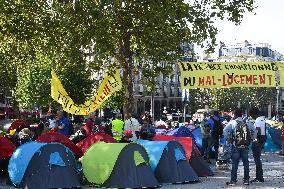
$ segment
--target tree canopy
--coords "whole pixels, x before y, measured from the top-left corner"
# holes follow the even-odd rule
[[[173,0],[90,0],[47,0],[43,1],[25,0],[0,0],[1,9],[0,14],[0,55],[7,57],[4,63],[15,65],[17,72],[17,83],[12,76],[11,81],[20,92],[15,94],[31,93],[25,96],[35,95],[28,87],[31,86],[35,87],[42,84],[35,84],[36,77],[26,75],[31,71],[42,69],[41,73],[45,77],[42,88],[48,88],[47,69],[55,68],[60,74],[64,75],[68,92],[80,101],[86,96],[85,90],[90,88],[74,78],[84,77],[87,84],[91,71],[97,70],[106,70],[112,67],[117,67],[123,69],[124,97],[124,106],[126,112],[132,111],[133,97],[133,77],[134,61],[142,62],[141,67],[146,78],[154,77],[162,73],[168,74],[171,70],[171,64],[175,63],[183,54],[180,44],[186,42],[204,45],[211,51],[216,43],[216,35],[218,30],[214,22],[218,19],[226,19],[239,25],[246,11],[254,11],[254,0],[233,0],[229,1],[219,0],[197,0],[193,1]],[[50,67],[30,65],[40,61],[39,56],[45,60],[49,60]],[[88,56],[92,61],[85,61]],[[77,83],[75,88],[71,82]],[[26,81],[19,80],[24,77]],[[158,64],[163,61],[166,64]]]

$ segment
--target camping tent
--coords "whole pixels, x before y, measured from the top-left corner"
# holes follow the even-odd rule
[[[69,149],[62,145],[58,143],[46,143],[30,142],[20,146],[13,154],[9,161],[8,170],[10,178],[14,185],[23,188],[38,188],[42,189],[47,188],[65,188],[80,187],[78,169],[77,163],[75,158],[73,154]]]
[[[184,149],[182,145],[177,141],[157,141],[137,140],[136,142],[142,145],[146,150],[149,155],[150,159],[150,165],[155,174],[158,181],[162,183],[177,183],[190,182],[194,182],[198,181],[198,177],[188,162],[186,158]]]
[[[13,122],[12,123],[10,127],[9,127],[7,131],[9,134],[10,130],[12,130],[17,129],[15,130],[20,131],[22,128],[29,127],[30,122],[26,121],[27,120],[23,120],[19,119],[21,120],[16,120]]]
[[[176,140],[180,142],[183,146],[185,150],[187,159],[188,159],[190,164],[198,176],[202,177],[203,176],[212,176],[213,174],[213,173],[209,166],[205,161],[200,155],[200,153],[198,149],[192,141],[192,138],[188,137],[174,137],[170,136],[156,135],[153,140],[165,141],[172,140]]]
[[[152,139],[155,141],[167,141],[176,140],[180,142],[182,144],[185,151],[187,160],[189,160],[191,158],[192,148],[192,138],[188,137],[177,137],[161,135],[157,135]]]
[[[11,157],[13,153],[16,149],[16,147],[8,138],[0,136],[0,159],[7,159]]]
[[[266,132],[266,138],[267,136],[266,141],[264,147],[264,151],[267,152],[278,152],[280,151],[280,147],[274,143],[270,135],[268,130],[269,130],[267,126],[266,129],[267,127]]]
[[[84,156],[80,159],[83,167],[84,174],[88,181],[97,185],[109,188],[131,188],[154,187],[159,185],[150,167],[148,166],[149,158],[146,151],[142,146],[135,143],[113,143],[97,142],[90,147],[86,152]]]
[[[74,154],[77,158],[79,158],[83,156],[83,153],[80,148],[75,145],[71,140],[62,134],[57,132],[49,132],[41,135],[37,140],[39,142],[49,143],[52,142],[57,142],[62,144],[69,148]]]
[[[8,139],[5,137],[1,137],[0,135],[0,175],[5,174],[7,174],[7,168],[9,159],[12,155],[15,150],[16,150],[16,146]]]
[[[197,128],[192,131],[192,135],[194,139],[194,142],[199,149],[202,149],[202,134],[200,126],[199,128]]]
[[[94,134],[89,136],[83,140],[76,144],[76,146],[80,148],[81,149],[84,154],[90,146],[95,143],[99,141],[103,141],[107,143],[116,143],[116,140],[110,136],[106,134],[102,133],[96,133],[98,134]]]
[[[281,139],[282,141],[281,136],[281,129],[279,128],[267,127],[269,134],[270,135],[272,140],[274,143],[275,144],[280,147],[281,147],[282,142]]]
[[[213,172],[206,161],[200,156],[200,153],[196,145],[194,144],[193,143],[192,153],[191,157],[189,161],[190,164],[197,174],[198,176],[202,177],[213,176],[214,174]]]
[[[192,135],[190,129],[184,126],[182,126],[178,128],[168,132],[167,135],[171,136],[180,137],[191,137]]]

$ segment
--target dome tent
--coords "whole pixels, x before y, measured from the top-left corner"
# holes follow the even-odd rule
[[[167,135],[171,136],[180,137],[188,137],[192,136],[190,129],[184,126],[182,126],[178,128],[168,132]]]
[[[176,137],[160,135],[156,135],[153,140],[158,141],[163,141],[176,140],[180,142],[183,146],[186,153],[186,156],[191,166],[199,177],[211,176],[214,174],[213,173],[209,166],[205,161],[200,155],[200,153],[198,149],[195,145],[191,137]]]
[[[264,151],[267,152],[274,152],[272,153],[278,152],[280,151],[280,147],[282,147],[274,143],[272,139],[270,134],[269,133],[270,128],[269,126],[265,127],[267,128],[266,131],[266,141],[264,147]]]
[[[11,180],[14,185],[23,188],[35,188],[39,189],[52,188],[69,188],[80,187],[78,166],[77,165],[76,160],[73,154],[69,149],[62,145],[58,143],[45,143],[31,142],[20,146],[14,153],[11,158],[9,162],[8,168],[9,176]]]
[[[271,138],[275,145],[277,145],[280,149],[282,144],[281,133],[281,128],[279,128],[267,127],[269,134]]]
[[[84,154],[90,146],[95,143],[101,141],[103,141],[107,143],[116,143],[117,141],[112,137],[106,134],[102,133],[96,133],[98,134],[94,134],[89,136],[83,140],[76,144],[76,146],[80,148],[81,149]]]
[[[30,123],[30,122],[25,120],[19,119],[21,120],[16,120],[12,122],[11,126],[10,126],[7,131],[9,134],[10,130],[15,130],[19,131],[24,128],[29,127]]]
[[[164,183],[174,183],[195,182],[199,180],[199,179],[195,172],[187,161],[183,147],[178,141],[156,141],[138,140],[137,143],[141,144],[145,148],[149,155],[150,159],[150,165],[155,174],[155,175],[159,182]]]
[[[0,175],[7,175],[7,170],[9,159],[12,155],[13,153],[16,149],[16,147],[8,138],[0,136]]]
[[[58,132],[49,132],[42,134],[37,140],[37,142],[41,142],[45,143],[56,142],[64,145],[70,149],[73,153],[75,156],[75,157],[79,158],[83,156],[83,153],[80,148],[75,145],[71,140],[62,134]]]
[[[0,136],[0,159],[7,159],[11,157],[13,153],[16,149],[16,147],[8,138]]]
[[[86,152],[84,156],[80,159],[83,168],[83,172],[87,180],[93,184],[98,185],[102,187],[113,188],[135,188],[150,187],[154,187],[159,185],[150,167],[148,166],[149,158],[146,151],[142,146],[135,143],[113,143],[97,142],[90,147]]]

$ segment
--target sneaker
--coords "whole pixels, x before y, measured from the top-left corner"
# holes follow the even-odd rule
[[[235,186],[236,184],[236,182],[232,181],[228,182],[226,182],[226,185],[231,186]]]
[[[244,180],[243,184],[245,185],[249,185],[249,180]]]
[[[256,179],[256,178],[250,181],[252,183],[263,183],[264,181],[264,179]]]

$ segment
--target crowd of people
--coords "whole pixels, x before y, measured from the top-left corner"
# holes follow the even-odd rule
[[[260,183],[264,182],[262,165],[261,158],[261,153],[266,141],[266,121],[264,117],[257,108],[251,108],[249,112],[249,118],[245,117],[241,109],[236,109],[234,112],[234,117],[228,122],[224,124],[224,120],[220,116],[218,111],[214,112],[213,116],[206,119],[201,123],[202,133],[203,150],[202,150],[204,158],[210,163],[209,155],[211,148],[215,149],[212,156],[216,159],[216,166],[223,166],[229,169],[229,162],[232,162],[231,171],[231,180],[226,185],[234,186],[237,182],[237,173],[239,161],[242,160],[244,168],[244,176],[243,181],[244,185],[249,185],[249,183]],[[248,161],[250,147],[251,149],[256,167],[256,177],[250,181],[249,166],[249,159]],[[282,125],[282,141],[284,138],[284,127]],[[282,150],[281,154],[283,154],[283,141],[282,144]]]
[[[220,115],[219,111],[214,111],[213,115],[207,115],[201,122],[197,122],[190,124],[183,124],[191,130],[197,127],[201,127],[202,137],[202,147],[200,150],[203,157],[208,163],[212,163],[212,159],[216,159],[216,167],[230,169],[229,163],[231,162],[231,178],[227,185],[234,186],[237,181],[237,173],[239,161],[242,160],[244,168],[244,173],[243,184],[247,185],[254,182],[260,183],[264,182],[261,155],[262,150],[266,141],[266,122],[265,118],[257,108],[251,108],[249,112],[249,118],[244,118],[242,109],[236,109],[232,118],[226,121]],[[42,133],[47,131],[58,132],[69,138],[75,143],[79,142],[90,135],[98,132],[102,132],[111,136],[119,142],[130,142],[139,139],[151,140],[155,135],[158,128],[167,130],[172,129],[167,125],[157,125],[153,123],[150,115],[146,113],[138,117],[128,114],[124,115],[124,120],[121,114],[116,114],[113,118],[105,119],[93,115],[85,119],[79,116],[75,117],[72,121],[68,118],[67,114],[59,110],[56,114],[50,114],[39,122],[35,128],[30,125],[24,125],[15,130],[11,130],[7,135],[17,146],[32,140],[36,140]],[[256,177],[250,181],[249,166],[249,162],[248,158],[250,149],[251,149],[256,167]],[[284,126],[282,126],[282,141],[284,141]],[[282,151],[280,154],[284,155],[284,142],[282,142]]]

